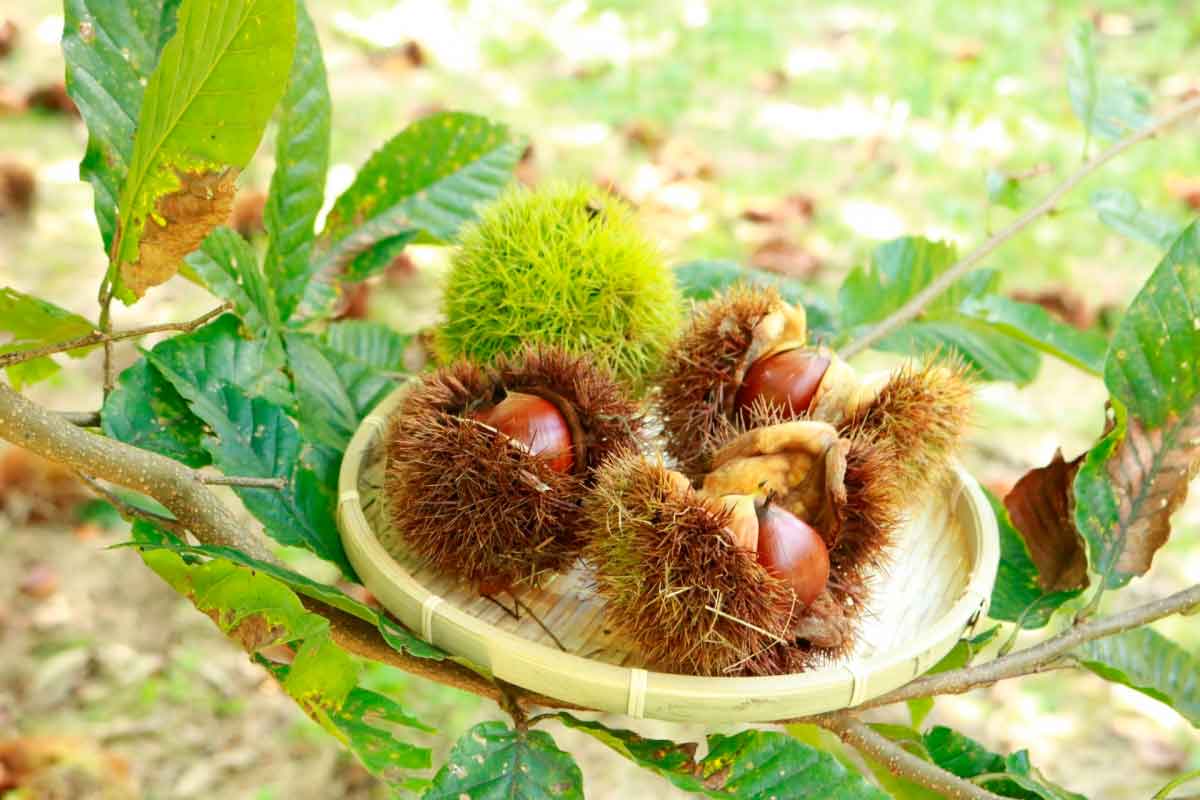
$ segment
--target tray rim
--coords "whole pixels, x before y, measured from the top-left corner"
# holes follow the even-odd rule
[[[384,607],[427,642],[472,663],[476,668],[514,685],[581,706],[637,718],[714,723],[763,722],[829,712],[854,706],[896,688],[930,669],[964,636],[972,636],[985,618],[999,561],[999,535],[996,518],[976,480],[958,463],[953,465],[953,499],[967,515],[968,545],[974,550],[971,574],[961,596],[942,617],[906,646],[806,673],[760,677],[710,677],[688,676],[610,664],[559,650],[516,635],[479,620],[426,588],[384,550],[366,517],[358,490],[359,469],[374,438],[385,436],[390,416],[409,387],[406,381],[385,397],[361,423],[345,452],[339,473],[337,523],[349,559],[365,585]]]

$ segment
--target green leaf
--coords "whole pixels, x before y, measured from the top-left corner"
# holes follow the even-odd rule
[[[862,776],[848,771],[838,760],[826,752],[815,749],[790,736],[775,732],[748,730],[733,736],[714,734],[707,736],[708,753],[701,761],[695,761],[695,743],[679,744],[666,740],[646,739],[631,731],[609,728],[598,722],[578,719],[565,712],[555,716],[567,726],[587,733],[638,765],[657,773],[681,789],[714,798],[743,798],[750,800],[767,797],[792,798],[820,798],[824,800],[883,800],[887,796],[868,784]]]
[[[315,338],[304,334],[288,334],[286,338],[289,365],[294,377],[301,428],[305,438],[344,452],[360,422],[373,407],[395,388],[395,382],[373,367],[361,361],[343,358],[323,348]]]
[[[322,339],[326,349],[339,356],[349,358],[385,372],[404,372],[404,353],[413,338],[411,334],[401,334],[380,323],[361,320],[346,320],[329,325]]]
[[[1061,788],[1046,780],[1033,769],[1024,750],[1006,757],[992,752],[976,741],[949,728],[937,726],[921,738],[929,757],[935,764],[962,778],[975,779],[990,791],[1005,797],[1020,798],[1024,800],[1087,800],[1083,796]],[[992,776],[988,781],[979,780],[984,776]]]
[[[219,558],[266,574],[285,584],[298,594],[315,599],[325,604],[377,626],[390,645],[399,651],[423,658],[442,660],[447,656],[443,651],[423,641],[384,614],[349,596],[336,587],[315,581],[297,572],[275,564],[258,560],[232,548],[204,545],[192,546],[168,535],[160,534],[154,536],[144,535],[134,544],[144,550],[165,549],[190,558]]]
[[[10,339],[0,344],[0,354],[25,351],[69,341],[92,333],[96,330],[93,324],[81,316],[48,302],[8,287],[2,287],[0,291],[0,334],[10,334]],[[19,390],[24,385],[35,383],[51,376],[60,369],[49,355],[14,365],[6,370],[13,387]],[[72,357],[81,357],[94,348],[86,347],[67,352]]]
[[[1134,195],[1126,190],[1110,188],[1094,191],[1089,200],[1101,221],[1122,235],[1146,242],[1163,250],[1168,250],[1181,233],[1183,227],[1174,220],[1145,209]]]
[[[142,553],[147,564],[252,654],[272,644],[290,643],[296,654],[290,667],[255,656],[255,660],[274,675],[291,697],[315,720],[357,754],[369,771],[396,786],[402,779],[401,770],[429,768],[432,760],[430,750],[397,739],[395,725],[425,731],[430,730],[390,699],[358,685],[360,668],[356,660],[332,642],[329,620],[305,609],[298,596],[283,583],[259,570],[218,558],[195,563],[163,548]],[[138,540],[162,540],[163,534],[140,520],[133,533]]]
[[[932,697],[920,697],[906,701],[910,716],[910,721],[912,726],[919,729],[923,724],[925,720],[935,707],[935,699]]]
[[[178,1],[148,0],[65,0],[62,46],[66,67],[66,88],[85,121],[89,133],[86,151],[80,166],[80,177],[93,186],[95,211],[106,252],[110,252],[117,216],[117,199],[129,168],[145,84],[157,64],[160,50],[175,29]]]
[[[119,239],[109,278],[117,295],[128,302],[172,276],[185,255],[200,244],[211,229],[225,220],[232,202],[234,175],[253,157],[271,112],[283,92],[296,37],[295,0],[185,0],[179,11],[177,32],[164,48],[145,90],[127,175],[119,195]]]
[[[189,402],[192,410],[212,428],[216,436],[205,438],[204,445],[212,455],[214,464],[226,474],[251,477],[284,478],[287,484],[281,489],[235,487],[235,491],[251,513],[261,521],[268,535],[284,545],[305,547],[318,556],[334,563],[348,576],[355,575],[345,555],[335,521],[335,500],[333,491],[314,470],[302,463],[300,435],[282,408],[261,397],[249,398],[233,384],[202,395],[177,376],[160,366],[166,376]]]
[[[1040,306],[1016,301],[1000,295],[990,294],[980,297],[968,297],[960,306],[961,312],[967,317],[987,324],[995,330],[1038,350],[1058,358],[1096,376],[1101,374],[1108,344],[1103,336],[1093,331],[1083,331],[1058,321]]]
[[[1081,590],[1062,591],[1047,593],[1040,586],[1037,568],[1023,539],[1013,524],[1003,503],[985,488],[985,493],[995,514],[999,526],[1001,555],[991,597],[988,615],[993,619],[1019,623],[1023,629],[1036,629],[1046,626],[1059,606],[1080,595]]]
[[[254,251],[250,244],[235,231],[221,225],[208,235],[199,249],[187,256],[186,263],[193,268],[213,294],[231,302],[236,313],[251,330],[258,332],[279,328],[279,324],[274,303]]]
[[[324,202],[324,190],[329,161],[331,104],[322,54],[316,30],[302,0],[297,5],[297,41],[276,137],[275,166],[263,217],[269,240],[263,268],[273,289],[279,317],[286,320],[291,316],[304,292],[312,246],[315,221]]]
[[[1022,205],[1022,188],[1021,181],[1017,178],[996,170],[989,170],[986,177],[986,190],[989,203],[1015,210]]]
[[[238,320],[233,314],[225,314],[196,331],[165,340],[154,347],[148,358],[175,386],[183,397],[211,395],[226,385],[236,386],[250,396],[262,396],[277,404],[290,407],[293,401],[287,377],[281,371],[285,361],[284,353],[277,340],[243,338]]]
[[[1149,95],[1145,89],[1122,77],[1105,74],[1097,68],[1093,38],[1094,27],[1090,22],[1080,21],[1074,27],[1067,43],[1068,62],[1067,67],[1068,90],[1073,110],[1089,132],[1108,139],[1116,139],[1149,123]]]
[[[959,640],[947,654],[925,674],[935,674],[962,668],[968,666],[983,648],[993,641],[1000,631],[1000,625],[995,625],[972,638]]]
[[[559,749],[549,735],[541,731],[513,731],[502,722],[479,723],[456,742],[447,762],[438,772],[422,800],[551,800],[583,800],[582,775],[571,755]]]
[[[1006,330],[971,316],[968,312],[979,313],[979,301],[996,290],[997,276],[993,271],[981,270],[966,275],[930,304],[916,320],[903,326],[876,345],[881,350],[914,354],[947,352],[959,355],[980,379],[1012,381],[1021,384],[1031,382],[1040,367],[1040,354],[1024,341],[1012,337]],[[953,246],[916,237],[904,237],[884,244],[875,250],[870,268],[855,268],[846,278],[839,292],[839,302],[844,341],[853,340],[868,328],[896,311],[954,263],[957,256]]]
[[[1113,337],[1105,367],[1105,382],[1113,396],[1119,399],[1132,415],[1151,428],[1162,427],[1171,415],[1184,415],[1195,404],[1200,386],[1200,323],[1200,223],[1194,222],[1184,229],[1128,308]]]
[[[117,384],[105,400],[101,413],[101,423],[105,434],[119,441],[175,459],[193,467],[201,467],[211,463],[211,457],[202,445],[205,425],[189,410],[188,405],[171,384],[143,357],[120,374]]]
[[[1074,652],[1084,666],[1104,678],[1122,684],[1167,704],[1196,727],[1200,727],[1200,661],[1176,643],[1152,629],[1143,627],[1086,643]]]
[[[834,330],[833,314],[827,303],[798,280],[743,266],[735,262],[718,260],[697,260],[674,267],[677,286],[683,298],[699,301],[705,300],[735,284],[742,283],[752,286],[774,287],[784,300],[791,304],[804,306],[810,331],[817,334],[832,334]]]
[[[417,121],[390,140],[369,158],[350,187],[336,200],[320,239],[324,251],[314,268],[314,283],[318,290],[350,266],[355,259],[379,243],[394,237],[420,234],[421,241],[444,242],[453,239],[461,225],[474,218],[478,206],[495,198],[509,181],[513,169],[524,150],[524,142],[512,136],[506,127],[472,114],[451,112],[434,114]]]

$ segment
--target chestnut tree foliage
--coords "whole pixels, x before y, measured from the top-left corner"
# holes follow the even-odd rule
[[[64,0],[67,87],[90,131],[79,174],[94,188],[96,218],[110,265],[99,287],[100,313],[94,322],[11,287],[0,288],[0,361],[14,390],[55,374],[61,359],[113,344],[107,308],[114,299],[130,303],[176,273],[207,288],[224,307],[149,349],[107,387],[99,424],[104,437],[232,477],[237,496],[275,542],[309,551],[355,582],[335,525],[336,478],[341,456],[362,417],[397,384],[408,338],[376,323],[330,320],[343,288],[378,273],[411,242],[452,244],[461,225],[504,188],[526,145],[503,125],[469,113],[437,113],[417,121],[380,146],[316,230],[329,162],[331,103],[320,44],[302,1],[287,0]],[[464,733],[440,770],[413,735],[428,728],[393,700],[359,684],[362,659],[333,635],[336,619],[349,618],[377,632],[381,647],[428,676],[453,666],[446,656],[382,613],[327,584],[229,546],[189,542],[180,521],[153,497],[122,494],[134,545],[149,566],[269,670],[300,707],[399,792],[434,798],[583,798],[581,770],[541,726],[552,721],[584,733],[681,789],[714,798],[927,798],[947,791],[976,797],[1079,798],[1042,777],[1025,752],[998,753],[948,728],[923,725],[933,701],[927,694],[908,695],[911,725],[875,725],[855,736],[821,718],[782,729],[711,735],[703,745],[656,740],[559,711],[528,719],[505,687],[498,690],[514,723],[485,722]],[[1002,297],[994,269],[968,271],[874,346],[897,353],[954,352],[984,381],[1031,382],[1045,357],[1059,358],[1106,385],[1111,395],[1107,429],[1088,453],[1033,471],[1003,500],[992,498],[1001,528],[1002,561],[989,612],[998,626],[958,646],[930,673],[969,684],[978,651],[1018,630],[1060,625],[1088,632],[1101,593],[1119,589],[1149,570],[1199,461],[1200,423],[1200,226],[1161,218],[1119,188],[1094,193],[1094,209],[1113,229],[1160,247],[1161,260],[1110,336],[1064,326],[1040,307]],[[952,245],[909,236],[880,246],[869,263],[851,272],[834,299],[823,299],[798,282],[723,262],[693,262],[676,270],[686,295],[697,300],[737,281],[776,285],[789,300],[806,304],[815,333],[836,348],[864,336],[961,261]],[[1193,655],[1150,627],[1113,625],[1033,667],[1063,662],[1143,692],[1200,726],[1200,666]],[[1153,125],[1146,92],[1097,68],[1088,26],[1080,26],[1069,40],[1068,95],[1090,138],[1117,140]],[[261,249],[224,226],[238,176],[273,123],[275,168],[265,209],[266,245]],[[992,174],[986,186],[991,202],[1019,211],[1027,205],[1019,179]],[[295,656],[286,665],[267,657],[285,644]],[[857,758],[824,725],[864,751]],[[1156,615],[1189,610],[1177,601]]]

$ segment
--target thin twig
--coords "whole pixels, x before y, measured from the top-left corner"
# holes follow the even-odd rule
[[[541,629],[541,630],[547,634],[561,651],[568,652],[567,649],[554,633],[533,611],[527,604],[523,603],[519,597],[514,593],[510,592],[510,595],[513,599],[517,607],[525,610],[526,612]]]
[[[1057,668],[1057,664],[1086,642],[1110,636],[1145,625],[1163,617],[1186,612],[1200,606],[1200,583],[1187,589],[1115,615],[1095,619],[1075,626],[1037,645],[985,663],[921,677],[897,689],[862,703],[855,710],[862,710],[927,696],[962,693],[1003,680]]]
[[[274,478],[216,475],[197,472],[197,479],[206,484],[213,485],[220,485],[251,488],[265,488],[281,490],[287,487],[287,479],[282,477]]]
[[[865,332],[862,336],[842,349],[840,355],[847,359],[863,351],[915,318],[934,300],[986,257],[1037,219],[1055,208],[1064,195],[1101,167],[1135,145],[1154,136],[1188,117],[1200,112],[1200,98],[1196,98],[1180,105],[1172,111],[1146,127],[1117,142],[1083,165],[1056,187],[1040,202],[942,273],[927,286],[896,311]]]
[[[115,384],[115,371],[113,357],[113,343],[111,331],[111,313],[112,291],[111,282],[106,279],[100,291],[100,301],[99,334],[102,338],[104,355],[103,360],[103,398],[107,399]],[[26,358],[37,357],[27,353],[14,353],[11,357],[22,355]],[[37,355],[47,355],[50,353],[40,353]],[[61,352],[61,350],[54,350],[50,352]]]
[[[910,753],[901,746],[877,732],[859,719],[849,714],[841,713],[822,718],[819,724],[838,735],[842,740],[881,764],[894,774],[934,790],[953,800],[1001,800],[1000,796],[986,790]]]
[[[66,342],[61,342],[33,349],[22,350],[0,355],[0,368],[10,366],[40,357],[104,343],[106,356],[106,381],[110,376],[112,366],[107,357],[111,350],[112,343],[155,333],[168,331],[187,332],[192,331],[228,310],[231,306],[225,303],[194,319],[189,321],[163,323],[124,331],[111,332],[107,306],[102,306],[99,330]],[[106,384],[106,393],[111,390],[111,385]]]
[[[119,511],[123,516],[137,518],[167,529],[182,537],[186,532],[176,519],[134,506],[101,484],[94,478],[82,471],[76,469],[76,474],[91,488]]]

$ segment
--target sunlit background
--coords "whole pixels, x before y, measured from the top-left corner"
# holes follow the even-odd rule
[[[828,295],[880,242],[910,232],[971,247],[1015,213],[988,200],[988,175],[1017,176],[1025,202],[1046,192],[1082,160],[1086,139],[1069,106],[1064,70],[1066,36],[1079,20],[1094,24],[1102,67],[1148,86],[1160,110],[1200,91],[1200,3],[1139,3],[787,2],[459,2],[310,2],[322,38],[335,106],[330,200],[345,188],[373,148],[418,116],[442,108],[475,111],[508,123],[533,141],[519,179],[584,178],[609,187],[639,207],[643,224],[672,262],[723,257],[801,278]],[[381,788],[205,619],[126,552],[101,549],[125,538],[121,524],[93,507],[31,521],[29,488],[0,473],[0,730],[70,737],[88,758],[92,748],[125,760],[147,798],[364,798],[385,796]],[[0,163],[32,169],[37,189],[27,214],[0,202],[0,281],[90,316],[105,262],[87,187],[76,180],[86,130],[71,113],[13,109],[13,99],[62,81],[61,10],[52,0],[4,0],[0,12],[19,32],[12,53],[0,61]],[[1175,773],[1200,767],[1200,744],[1193,729],[1166,706],[1094,677],[1055,673],[939,701],[930,721],[951,724],[1002,752],[1025,747],[1048,777],[1092,798],[1145,798]],[[1153,211],[1182,222],[1200,208],[1200,139],[1195,128],[1143,145],[1076,190],[1058,211],[1006,246],[986,264],[1002,271],[1005,291],[1055,307],[1073,324],[1101,324],[1128,301],[1158,259],[1156,248],[1118,235],[1099,222],[1088,197],[1102,187],[1128,189]],[[1101,429],[1105,392],[1099,382],[1049,359],[1030,387],[993,384],[980,391],[978,422],[965,460],[997,492],[1062,446],[1069,457],[1086,447]],[[410,332],[433,321],[444,252],[415,248],[411,263],[373,280],[366,302],[369,316]],[[436,761],[470,723],[499,714],[493,704],[380,668],[372,679],[442,731],[432,738]],[[589,799],[684,796],[575,733],[555,728],[558,745],[578,753]],[[1193,501],[1178,516],[1175,539],[1156,557],[1155,571],[1109,602],[1122,606],[1200,581],[1200,503]],[[205,292],[177,278],[115,317],[118,327],[187,318],[212,307]],[[82,410],[99,406],[99,363],[93,355],[31,393],[54,408]],[[269,145],[242,178],[244,225],[255,225],[252,199],[270,177]],[[1196,622],[1177,618],[1161,628],[1195,653],[1200,644]],[[640,732],[699,739],[702,729],[645,722]]]

